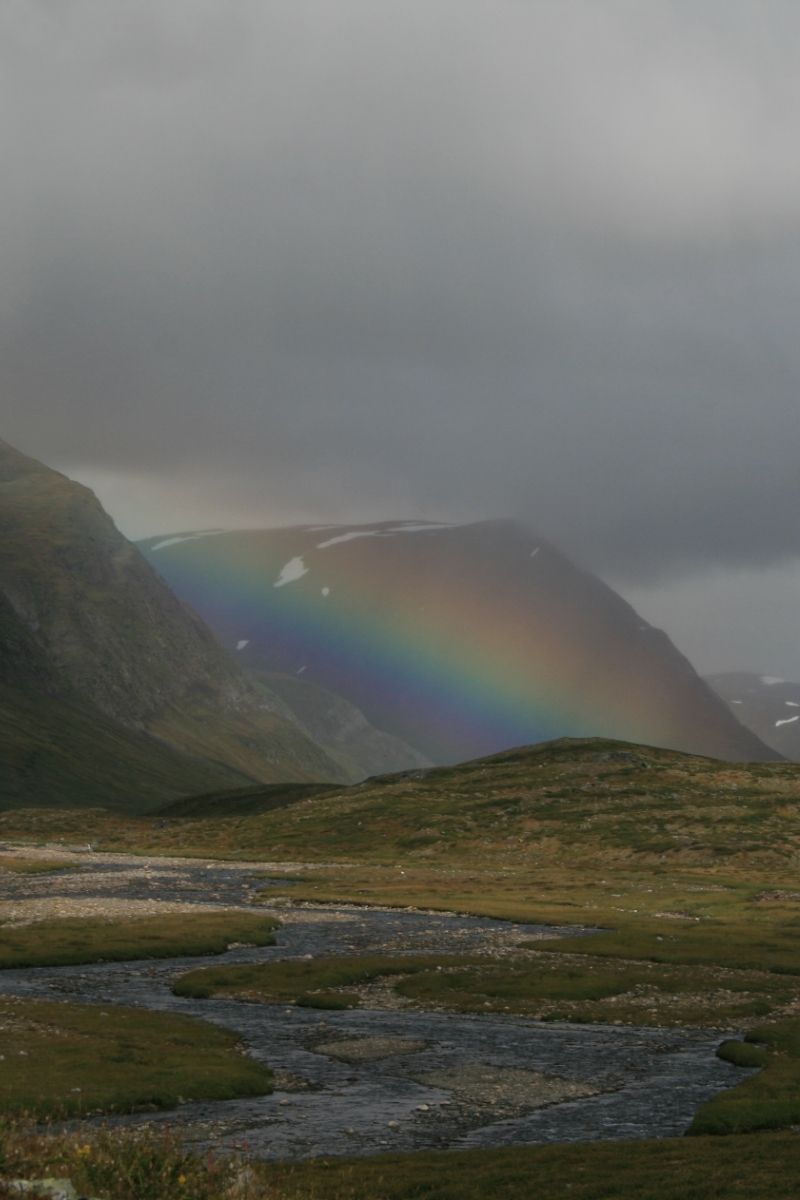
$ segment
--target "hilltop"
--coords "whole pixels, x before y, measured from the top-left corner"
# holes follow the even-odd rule
[[[792,868],[800,848],[800,766],[786,763],[733,764],[674,751],[603,739],[561,739],[460,764],[375,777],[353,785],[323,783],[254,785],[187,797],[159,809],[148,818],[126,823],[96,812],[97,836],[105,847],[276,861],[367,863],[435,870],[476,866],[490,874],[587,866],[614,869],[652,865],[667,871],[727,868],[757,871]],[[77,827],[71,814],[10,812],[0,819],[0,837],[73,836]]]

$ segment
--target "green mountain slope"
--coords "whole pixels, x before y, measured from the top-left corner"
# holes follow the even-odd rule
[[[195,761],[144,733],[128,730],[100,713],[54,698],[0,685],[0,808],[15,808],[19,806],[97,806],[144,811],[164,803],[165,797],[181,795],[189,790],[205,787],[213,780],[233,786],[246,784],[248,777],[232,769],[203,760]]]
[[[4,764],[0,784],[0,803],[48,803],[48,797],[90,803],[101,802],[104,771],[109,782],[108,802],[142,807],[194,791],[254,781],[348,778],[348,774],[309,738],[277,696],[245,675],[195,614],[179,601],[139,553],[119,532],[90,491],[0,442],[0,662],[5,718],[0,729],[0,752]],[[93,748],[88,731],[93,724],[99,731]],[[30,765],[37,746],[40,754],[36,771]]]

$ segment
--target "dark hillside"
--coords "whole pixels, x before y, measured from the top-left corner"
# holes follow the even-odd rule
[[[0,803],[63,801],[102,802],[103,777],[109,780],[109,802],[143,806],[200,789],[257,780],[343,778],[345,773],[301,730],[282,701],[243,673],[197,616],[179,601],[136,549],[118,531],[91,491],[0,442],[0,658],[5,706],[16,715],[0,728],[4,765]],[[93,725],[99,730],[93,749],[86,740]]]

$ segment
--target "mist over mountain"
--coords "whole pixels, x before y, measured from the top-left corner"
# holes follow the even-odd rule
[[[434,762],[447,763],[560,736],[606,736],[737,760],[780,757],[740,724],[662,632],[648,624],[619,595],[520,522],[490,521],[458,525],[407,520],[355,526],[309,526],[236,532],[187,532],[145,540],[141,547],[169,584],[207,620],[223,642],[249,667],[328,689],[360,707],[372,723],[411,744]]]

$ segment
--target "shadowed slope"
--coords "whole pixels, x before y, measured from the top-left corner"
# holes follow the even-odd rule
[[[244,675],[197,616],[184,606],[115,526],[90,491],[0,442],[0,654],[5,706],[18,709],[17,720],[4,722],[1,735],[5,766],[4,801],[47,803],[54,799],[93,803],[102,800],[102,774],[108,770],[110,801],[144,806],[189,791],[250,780],[340,778],[346,774],[294,722],[282,700]],[[92,724],[99,730],[94,747],[87,746]],[[86,797],[79,796],[82,781],[88,785]]]

